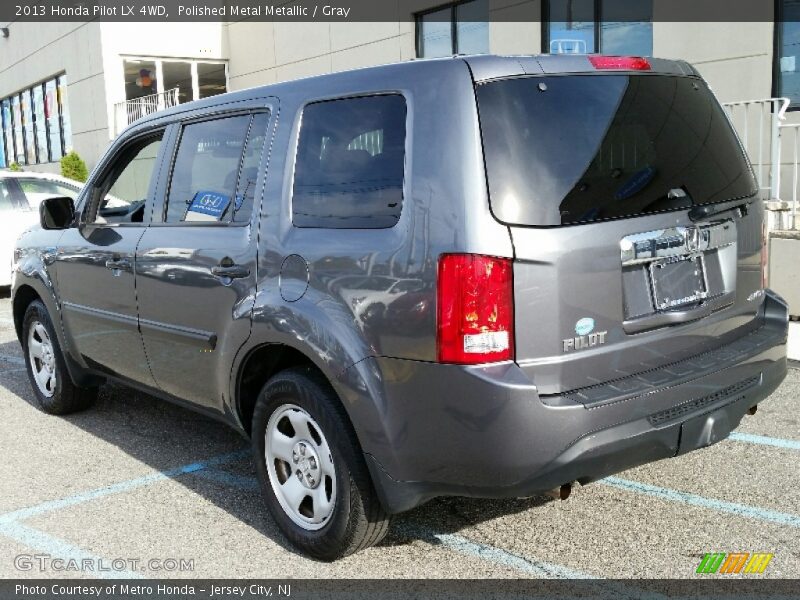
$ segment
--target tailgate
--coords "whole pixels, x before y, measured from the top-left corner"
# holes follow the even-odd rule
[[[516,349],[517,362],[527,371],[543,395],[561,393],[639,373],[707,352],[733,341],[756,326],[755,318],[762,299],[760,261],[761,233],[761,212],[755,207],[743,218],[727,219],[712,227],[728,227],[722,246],[716,248],[714,241],[702,251],[681,253],[686,249],[679,240],[685,231],[695,231],[699,226],[684,217],[674,226],[663,228],[663,217],[651,217],[557,229],[511,228],[516,255],[514,272]],[[620,248],[632,237],[671,245],[660,259],[632,262]],[[675,297],[663,296],[664,301],[677,302],[681,305],[661,308],[654,303],[653,276],[659,291],[675,290]],[[676,268],[662,279],[658,264]],[[705,294],[705,298],[692,300],[696,294]],[[695,274],[695,265],[700,269],[699,279]]]
[[[562,393],[658,368],[719,347],[757,327],[755,319],[763,297],[761,276],[762,208],[754,200],[756,186],[750,165],[723,110],[701,78],[669,74],[616,72],[529,76],[489,81],[476,86],[491,207],[496,218],[509,226],[515,250],[514,281],[516,359],[545,394]]]

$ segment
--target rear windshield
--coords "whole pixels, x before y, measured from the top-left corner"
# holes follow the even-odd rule
[[[654,213],[750,196],[756,193],[755,180],[725,113],[703,81],[691,78],[653,75],[589,75],[516,78],[479,84],[477,92],[490,196],[494,214],[502,221],[513,224],[547,226],[581,223]]]

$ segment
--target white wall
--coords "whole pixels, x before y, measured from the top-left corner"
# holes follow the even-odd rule
[[[699,70],[718,96],[725,101],[747,100],[771,97],[772,86],[773,23],[716,22],[708,23],[682,23],[656,22],[653,27],[654,53],[658,57],[688,60]]]
[[[107,129],[105,92],[103,80],[103,64],[100,51],[100,25],[96,23],[19,23],[8,24],[10,34],[8,38],[0,38],[0,99],[55,75],[66,72],[68,86],[67,93],[74,149],[91,164],[101,148],[107,141]],[[24,168],[32,170],[59,172],[60,168],[58,162]]]
[[[220,23],[101,23],[102,62],[105,75],[105,95],[107,99],[106,110],[110,136],[114,133],[114,108],[117,103],[125,101],[125,88],[123,62],[126,57],[182,58],[218,60],[227,58],[226,28]]]

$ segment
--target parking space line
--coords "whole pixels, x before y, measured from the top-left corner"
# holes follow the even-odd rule
[[[734,441],[753,444],[762,445],[785,449],[800,451],[800,441],[783,439],[757,435],[735,432],[730,433],[730,439]]]
[[[470,540],[458,534],[451,534],[437,533],[427,528],[409,523],[398,523],[392,528],[396,533],[434,545],[440,545],[461,554],[468,555],[535,576],[545,578],[572,579],[596,579],[592,576],[563,566],[542,561],[528,559],[493,546]]]
[[[47,553],[51,558],[59,558],[65,561],[73,561],[77,563],[76,567],[81,567],[83,560],[90,560],[92,565],[104,564],[106,569],[111,563],[63,540],[52,536],[32,527],[16,522],[0,523],[0,535],[14,540],[39,552]],[[99,578],[108,579],[135,579],[142,578],[142,575],[126,570],[93,571]]]
[[[800,528],[800,516],[741,504],[712,499],[691,493],[651,485],[615,477],[608,477],[597,482],[598,483],[625,490],[644,494],[666,500],[718,511],[792,527]]]
[[[135,479],[121,482],[63,498],[44,502],[40,504],[0,515],[0,525],[14,522],[79,504],[112,495],[131,491],[137,488],[149,485],[186,474],[198,472],[211,467],[241,459],[249,455],[249,451],[243,450],[227,454],[220,455],[204,461],[189,464],[165,471],[158,472]]]
[[[4,363],[2,362],[18,365],[25,365],[24,359],[20,357],[7,355],[0,355],[0,363]]]
[[[238,488],[250,491],[257,491],[259,487],[257,479],[253,477],[235,475],[229,472],[212,468],[191,473],[195,476],[225,486]]]
[[[473,541],[457,534],[446,534],[430,533],[438,544],[462,554],[470,555],[535,576],[546,578],[571,579],[593,579],[596,577],[559,565],[537,560],[531,560],[493,546]]]

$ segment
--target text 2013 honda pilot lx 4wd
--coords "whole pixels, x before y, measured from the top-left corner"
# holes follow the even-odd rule
[[[57,198],[42,204],[42,227],[24,235],[16,252],[13,311],[36,396],[45,412],[63,413],[88,406],[104,378],[125,381],[218,418],[250,437],[265,501],[287,537],[313,556],[331,559],[373,544],[387,532],[389,516],[441,495],[518,497],[594,480],[623,469],[707,446],[727,436],[746,413],[772,392],[786,375],[787,306],[764,286],[765,250],[762,208],[751,168],[723,110],[696,71],[685,62],[599,56],[481,57],[408,62],[251,89],[181,105],[137,121],[110,146],[75,204]]]

